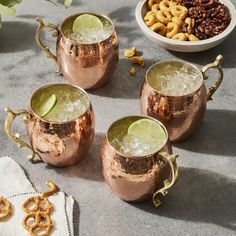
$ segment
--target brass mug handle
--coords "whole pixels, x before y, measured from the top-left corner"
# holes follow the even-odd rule
[[[161,202],[159,198],[158,199],[158,194],[160,197],[160,194],[164,196],[166,196],[168,193],[168,189],[169,189],[173,186],[177,179],[179,174],[178,169],[178,167],[176,163],[176,159],[178,156],[179,155],[171,154],[170,154],[166,152],[162,152],[157,154],[157,161],[161,167],[163,164],[163,159],[164,161],[165,159],[170,166],[171,170],[171,181],[168,179],[167,178],[164,182],[164,187],[163,187],[155,192],[153,195],[153,202],[156,207],[159,207],[161,204]],[[160,160],[160,156],[161,158],[162,160]]]
[[[30,144],[28,144],[22,140],[19,133],[17,133],[13,135],[11,132],[11,127],[12,123],[17,116],[24,115],[24,122],[26,123],[31,119],[31,115],[30,114],[27,110],[23,109],[21,109],[15,112],[13,111],[9,108],[5,108],[5,112],[9,113],[8,114],[5,120],[5,126],[4,126],[6,134],[7,134],[10,139],[18,143],[18,147],[20,148],[25,147],[29,148],[31,150],[31,154],[30,154],[27,156],[28,160],[33,161],[34,158],[36,153]]]
[[[42,17],[37,17],[36,21],[37,21],[39,25],[36,31],[35,38],[36,42],[41,49],[46,53],[48,58],[52,58],[55,62],[57,62],[57,58],[55,54],[50,50],[48,46],[44,45],[40,37],[41,33],[44,28],[50,28],[56,31],[56,32],[53,33],[52,36],[56,37],[58,36],[60,32],[57,26],[53,24],[49,23],[44,23],[42,19]]]
[[[223,60],[223,56],[222,55],[218,55],[213,63],[210,63],[206,65],[202,68],[203,79],[206,80],[208,79],[208,76],[206,74],[207,70],[209,70],[211,68],[217,68],[218,72],[218,78],[214,85],[209,88],[208,90],[207,97],[207,101],[213,100],[212,99],[213,94],[216,92],[216,91],[220,85],[223,79],[223,70],[222,70],[220,62]]]

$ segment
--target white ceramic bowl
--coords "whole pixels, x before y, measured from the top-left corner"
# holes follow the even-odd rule
[[[231,16],[231,21],[229,25],[223,32],[218,35],[208,39],[191,42],[189,41],[182,41],[170,39],[166,37],[160,35],[154,32],[147,27],[143,19],[146,14],[148,10],[146,4],[146,0],[141,0],[138,4],[135,11],[135,16],[138,24],[141,29],[146,37],[156,44],[157,44],[170,50],[184,52],[194,52],[203,51],[211,48],[214,47],[224,41],[230,34],[234,29],[236,24],[236,11],[234,5],[229,1],[231,0],[220,0],[220,3],[221,2],[227,6],[230,12]]]

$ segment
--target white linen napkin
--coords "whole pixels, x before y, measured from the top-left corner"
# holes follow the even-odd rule
[[[0,222],[0,235],[9,236],[26,236],[30,234],[23,228],[22,221],[26,214],[23,210],[22,206],[25,200],[29,198],[40,194],[32,185],[26,176],[23,170],[14,160],[9,157],[0,157],[0,196],[7,198],[11,202],[13,209],[13,214],[8,220],[4,222]],[[59,192],[48,198],[53,205],[54,209],[50,216],[52,220],[54,226],[52,231],[50,235],[61,236],[74,236],[73,223],[73,210],[74,200],[72,196],[67,197],[64,192]]]

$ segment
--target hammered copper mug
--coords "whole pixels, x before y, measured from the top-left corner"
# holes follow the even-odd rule
[[[207,100],[208,101],[212,100],[212,96],[221,84],[223,77],[223,72],[220,63],[223,58],[223,55],[218,55],[213,63],[208,64],[203,67],[201,71],[194,65],[184,61],[173,60],[169,61],[163,61],[155,64],[150,67],[146,73],[145,79],[141,89],[140,97],[141,109],[141,113],[155,118],[162,122],[168,130],[169,138],[171,142],[179,142],[185,140],[195,132],[202,122],[206,109]],[[149,73],[155,68],[164,65],[176,65],[181,66],[186,65],[190,68],[196,73],[198,73],[199,78],[201,78],[201,83],[198,89],[189,94],[181,96],[171,96],[164,94],[159,91],[155,90],[150,84],[149,78]],[[207,90],[204,84],[204,80],[208,79],[206,72],[211,68],[217,68],[218,72],[218,78],[215,84]]]
[[[26,147],[30,149],[32,153],[27,157],[31,162],[35,158],[36,154],[46,163],[58,167],[64,167],[72,165],[84,158],[93,140],[94,134],[94,118],[93,109],[88,96],[84,90],[76,86],[65,84],[50,84],[40,88],[35,92],[33,94],[30,100],[29,109],[20,109],[15,112],[8,108],[4,109],[8,114],[5,121],[5,131],[11,140],[17,142],[19,147]],[[37,100],[37,95],[51,88],[56,89],[60,86],[67,86],[76,91],[78,90],[86,96],[88,102],[85,108],[86,110],[82,115],[72,120],[59,122],[57,121],[49,121],[39,116],[34,112],[34,108],[32,102]],[[22,140],[22,139],[18,133],[12,135],[11,126],[15,118],[22,115],[24,119],[29,140],[29,144]]]
[[[39,24],[35,37],[38,46],[44,50],[48,57],[53,59],[58,65],[65,79],[71,83],[79,86],[84,89],[88,89],[92,90],[97,89],[105,85],[111,78],[117,66],[119,58],[119,54],[118,39],[112,21],[106,16],[86,12],[84,13],[79,13],[68,17],[62,21],[60,28],[53,24],[43,22],[41,17],[36,18]],[[79,15],[86,14],[92,14],[101,18],[107,21],[111,24],[112,28],[111,34],[105,39],[97,43],[85,44],[78,43],[68,38],[65,33],[66,31],[71,30],[74,21]],[[56,55],[50,50],[48,46],[44,45],[40,38],[41,33],[44,28],[49,28],[55,30],[53,36],[57,37],[56,50]]]
[[[158,121],[150,117],[142,116],[129,116],[116,121],[110,126],[107,132],[101,148],[101,158],[103,169],[103,175],[105,180],[113,192],[121,199],[130,202],[135,202],[147,200],[152,197],[154,205],[157,207],[161,204],[160,197],[165,196],[176,181],[178,177],[178,168],[176,162],[177,155],[172,154],[172,148],[170,143],[168,140],[168,133],[164,126]],[[164,145],[153,153],[143,156],[128,156],[123,154],[116,150],[112,144],[112,140],[122,133],[127,133],[127,130],[130,124],[142,118],[150,119],[160,125],[165,134],[165,141]]]

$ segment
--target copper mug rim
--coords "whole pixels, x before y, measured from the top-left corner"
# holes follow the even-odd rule
[[[178,98],[182,98],[180,99],[194,95],[197,91],[199,91],[201,87],[204,82],[204,79],[202,71],[196,66],[195,65],[184,60],[165,60],[163,61],[157,62],[150,66],[146,72],[145,76],[145,80],[148,85],[149,86],[157,93],[167,97],[175,99]],[[169,95],[155,89],[150,84],[148,80],[148,74],[153,67],[154,69],[154,67],[164,63],[175,63],[175,62],[179,63],[186,64],[193,68],[197,71],[199,72],[199,76],[200,76],[202,81],[199,87],[192,92],[184,95]]]
[[[168,133],[166,127],[158,120],[152,117],[143,115],[128,115],[130,116],[125,116],[121,118],[114,121],[109,127],[106,133],[106,140],[107,140],[109,145],[112,149],[113,150],[120,156],[124,158],[136,159],[139,158],[147,158],[151,157],[157,153],[165,146],[168,141]],[[138,156],[126,155],[120,152],[111,145],[110,141],[108,136],[109,132],[114,124],[121,121],[125,119],[132,118],[132,117],[136,117],[141,119],[144,118],[152,120],[160,125],[164,131],[166,135],[166,139],[165,142],[162,147],[161,147],[157,150],[151,153],[144,155]]]
[[[57,125],[63,124],[67,124],[69,123],[77,120],[85,114],[88,110],[91,105],[91,101],[88,94],[85,90],[78,86],[70,84],[64,83],[51,83],[53,84],[49,84],[42,86],[35,91],[34,92],[31,96],[29,104],[30,108],[30,110],[33,114],[35,116],[42,121],[46,123],[55,124],[59,124]],[[58,85],[64,85],[68,86],[73,87],[83,92],[86,96],[88,100],[88,105],[84,113],[77,117],[68,121],[49,121],[41,117],[36,113],[33,111],[31,103],[33,98],[39,91],[49,87],[57,86]]]
[[[59,27],[60,31],[64,38],[65,38],[71,43],[74,45],[88,45],[86,46],[90,45],[94,45],[99,44],[109,39],[115,31],[115,28],[113,23],[111,19],[105,15],[96,13],[97,12],[91,12],[87,11],[85,12],[81,12],[70,15],[63,20]],[[104,39],[95,43],[79,43],[70,39],[69,38],[65,36],[64,31],[62,29],[63,25],[72,18],[76,17],[83,14],[89,14],[104,18],[107,20],[108,20],[112,27],[111,33]]]

